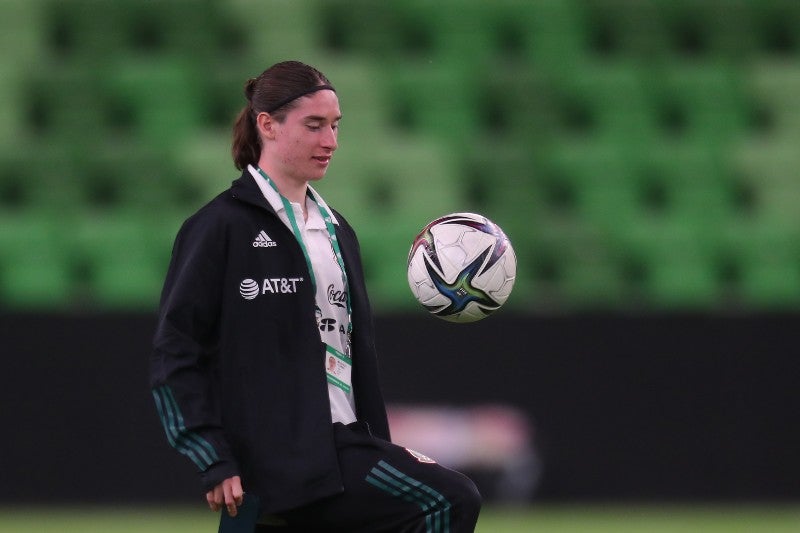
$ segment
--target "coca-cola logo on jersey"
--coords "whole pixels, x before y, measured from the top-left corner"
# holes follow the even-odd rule
[[[333,284],[330,284],[327,291],[328,300],[330,304],[338,307],[345,308],[347,300],[347,293],[344,291],[336,290]]]

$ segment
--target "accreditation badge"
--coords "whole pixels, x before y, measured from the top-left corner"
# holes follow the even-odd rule
[[[352,387],[351,377],[352,371],[352,359],[347,355],[337,350],[330,345],[326,345],[325,360],[326,373],[328,382],[343,390],[345,393],[350,394]]]

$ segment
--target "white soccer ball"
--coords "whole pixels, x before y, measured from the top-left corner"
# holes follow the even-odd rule
[[[408,258],[408,282],[414,297],[434,315],[445,320],[462,323],[473,322],[484,318],[502,306],[508,298],[512,290],[516,274],[516,256],[509,240],[500,227],[482,215],[471,213],[453,213],[437,219],[426,225],[413,241]]]

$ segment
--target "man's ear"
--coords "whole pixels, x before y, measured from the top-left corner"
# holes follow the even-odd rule
[[[265,112],[260,112],[256,118],[256,123],[259,134],[263,137],[269,140],[274,140],[276,132],[275,129],[276,123],[273,116]]]

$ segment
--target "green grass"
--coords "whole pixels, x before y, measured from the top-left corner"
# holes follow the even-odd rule
[[[476,531],[483,533],[641,533],[777,533],[800,532],[800,505],[790,506],[738,506],[734,507],[718,506],[585,506],[553,506],[535,507],[528,510],[504,510],[497,508],[489,508],[482,514]]]
[[[770,506],[741,505],[737,506],[540,506],[529,508],[511,508],[489,507],[483,510],[476,532],[481,533],[685,533],[795,533],[800,531],[800,503],[796,505]],[[212,513],[201,508],[112,507],[82,508],[14,507],[0,507],[0,533],[128,533],[151,532],[180,533],[216,533],[218,521]]]

